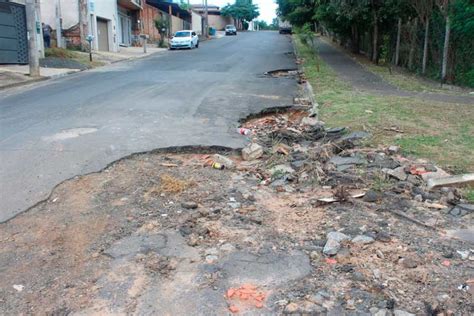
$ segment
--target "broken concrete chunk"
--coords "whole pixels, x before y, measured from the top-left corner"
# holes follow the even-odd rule
[[[224,166],[228,169],[233,169],[235,168],[235,164],[230,158],[217,154],[216,153],[213,157],[214,162],[216,162]]]
[[[327,236],[327,240],[323,250],[323,253],[327,255],[336,255],[338,251],[339,251],[341,247],[340,242],[347,240],[350,240],[350,236],[347,235],[339,232],[329,232]]]
[[[361,244],[369,244],[374,242],[375,241],[373,237],[363,235],[359,235],[352,239],[353,244],[354,243]]]
[[[263,147],[255,143],[251,143],[242,149],[242,158],[247,161],[257,159],[263,156]]]
[[[404,169],[404,167],[399,167],[395,169],[390,169],[384,168],[382,171],[387,174],[401,181],[403,181],[407,180],[408,175],[406,173]]]
[[[344,165],[359,165],[366,164],[367,162],[365,159],[359,156],[349,157],[334,156],[328,161],[331,163],[335,165],[336,165],[336,167]]]
[[[424,181],[428,181],[430,179],[436,179],[443,178],[451,176],[451,175],[442,169],[438,167],[434,167],[433,165],[433,169],[429,169],[429,168],[426,169],[428,172],[421,174],[421,176]]]
[[[442,178],[437,178],[439,179],[432,178],[428,180],[427,185],[428,189],[432,189],[437,187],[448,186],[461,186],[474,185],[474,173],[470,173],[472,174],[466,174],[446,177]]]
[[[400,147],[399,146],[391,145],[393,146],[389,146],[387,150],[389,152],[387,153],[394,154],[395,154],[399,152],[400,151]]]
[[[369,133],[361,131],[355,131],[357,132],[353,132],[347,135],[342,138],[343,141],[354,141],[362,139],[369,138],[371,135]]]
[[[343,233],[337,232],[334,231],[327,234],[327,239],[331,239],[335,240],[339,242],[352,239],[351,238],[351,237]]]
[[[464,216],[468,214],[474,213],[474,204],[459,204],[455,206],[449,211],[449,215],[450,214],[454,216],[460,217]]]
[[[410,313],[406,311],[400,310],[394,310],[394,316],[417,316],[414,314]]]
[[[310,126],[316,126],[321,123],[320,122],[317,118],[311,117],[305,117],[301,120],[301,124],[303,125]]]

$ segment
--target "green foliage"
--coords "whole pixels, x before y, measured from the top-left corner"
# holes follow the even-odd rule
[[[169,21],[163,18],[156,18],[154,21],[155,26],[158,31],[160,35],[160,39],[158,45],[160,47],[166,47],[165,42],[164,42],[167,32],[169,28]]]
[[[180,0],[179,5],[181,9],[186,10],[190,10],[191,8],[191,7],[188,3],[188,2],[184,0]]]
[[[414,55],[414,63],[410,70],[420,72],[423,49],[424,27],[427,18],[430,22],[427,75],[439,80],[443,54],[446,14],[450,16],[452,25],[448,59],[448,81],[467,86],[474,87],[474,6],[473,0],[371,0],[276,0],[278,6],[278,15],[300,29],[305,25],[318,26],[319,30],[326,32],[340,41],[341,45],[350,47],[354,53],[365,52],[368,56],[372,56],[375,50],[373,41],[376,31],[378,40],[375,47],[377,52],[375,60],[387,63],[394,62],[398,23],[401,18],[403,28],[399,61],[399,65],[408,67],[410,50]],[[413,27],[415,18],[417,19],[417,27]]]
[[[260,30],[277,30],[278,28],[278,24],[275,25],[274,23],[270,24],[263,20],[258,20],[260,21],[257,21],[258,26]]]
[[[259,16],[259,10],[257,5],[253,4],[252,0],[236,0],[234,4],[228,4],[221,9],[221,14],[224,16],[228,16],[232,17],[237,20],[244,21],[251,21]]]

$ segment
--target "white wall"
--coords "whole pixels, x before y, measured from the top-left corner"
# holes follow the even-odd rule
[[[75,25],[79,22],[79,6],[77,0],[60,0],[62,23],[62,29],[68,29]],[[56,25],[55,0],[40,0],[41,14],[42,23],[43,22],[50,25],[54,29],[56,29]]]
[[[97,18],[107,19],[108,23],[108,33],[109,51],[118,52],[117,17],[117,0],[88,0],[94,2],[95,11],[91,12],[91,18],[90,22],[92,33],[97,40]],[[98,41],[94,39],[93,46],[94,49],[98,50]]]
[[[192,13],[192,30],[194,30],[198,35],[202,35],[202,16],[197,13],[193,11],[191,11]]]

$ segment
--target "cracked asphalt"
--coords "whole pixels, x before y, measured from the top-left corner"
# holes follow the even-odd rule
[[[256,32],[204,42],[197,50],[169,51],[138,60],[116,64],[38,84],[32,87],[3,91],[0,97],[0,181],[1,189],[0,222],[6,221],[47,197],[55,185],[69,178],[103,169],[110,163],[130,154],[164,147],[190,145],[217,145],[235,148],[243,146],[245,139],[235,132],[238,119],[268,107],[290,105],[297,92],[297,83],[291,78],[266,78],[261,75],[266,71],[285,68],[295,68],[294,56],[285,53],[293,51],[289,37],[273,32]]]

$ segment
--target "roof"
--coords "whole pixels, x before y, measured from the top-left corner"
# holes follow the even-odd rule
[[[182,9],[179,5],[179,4],[171,2],[171,0],[167,1],[163,0],[146,0],[146,3],[166,13],[170,12],[169,11],[169,7],[171,7],[172,11],[172,15],[177,16],[178,12],[180,16],[182,18],[191,18],[191,15],[189,11]]]

